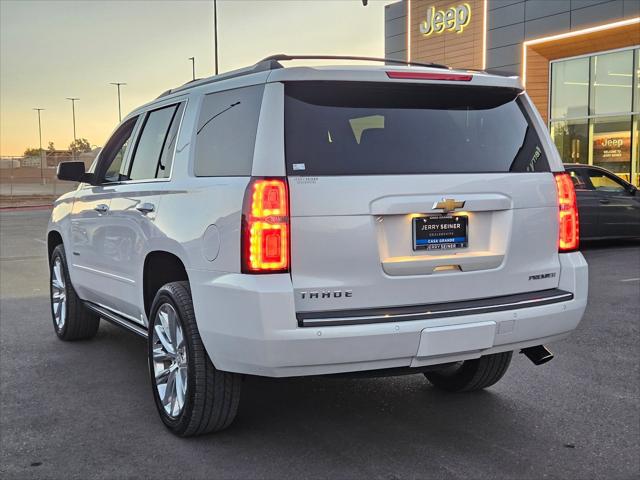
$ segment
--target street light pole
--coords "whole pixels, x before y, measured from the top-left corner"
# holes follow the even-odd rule
[[[195,57],[190,57],[187,59],[191,60],[192,64],[192,79],[194,80],[196,79],[195,72]]]
[[[121,114],[121,103],[120,86],[125,85],[127,84],[123,82],[112,82],[109,84],[117,86],[118,106],[119,121],[120,123],[122,119]]]
[[[215,71],[215,75],[218,75],[219,71],[218,64],[218,45],[217,22],[217,1],[213,0],[214,20],[214,43]]]
[[[75,110],[75,101],[79,100],[79,98],[73,97],[68,97],[66,98],[72,102],[72,106],[73,126],[73,131],[74,143],[76,140],[76,129]]]
[[[44,185],[44,164],[42,144],[41,121],[41,111],[45,109],[42,108],[33,108],[33,110],[36,110],[38,115],[39,142],[39,149],[41,164],[41,181]]]
[[[76,138],[76,131],[75,110],[75,101],[79,100],[79,98],[75,97],[68,97],[66,98],[72,102],[73,127],[74,145],[75,148]],[[75,160],[76,155],[76,151],[74,148],[73,152],[73,156]]]

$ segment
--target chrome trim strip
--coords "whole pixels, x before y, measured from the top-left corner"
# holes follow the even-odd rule
[[[121,281],[126,283],[135,284],[135,280],[120,276],[107,272],[96,269],[82,265],[73,263],[72,266],[79,269],[87,271],[92,273],[101,275],[110,278]]]
[[[146,327],[145,326],[142,322],[131,316],[123,313],[115,309],[109,307],[101,303],[96,302],[92,302],[92,304],[100,307],[120,317],[122,317],[126,320],[130,321],[136,325],[138,325],[142,327]]]
[[[315,317],[319,314],[315,312],[297,313],[299,327],[336,326],[375,323],[384,323],[400,321],[422,320],[455,316],[460,316],[471,313],[477,314],[539,306],[573,300],[573,293],[555,289],[556,295],[543,295],[537,298],[513,301],[504,301],[496,304],[458,308],[432,310],[428,307],[435,308],[438,304],[424,306],[427,310],[410,313],[391,313],[376,315],[366,315],[320,318],[304,318],[311,313]],[[461,302],[465,304],[474,302]],[[544,292],[532,292],[540,294]],[[333,312],[324,312],[328,314]]]
[[[136,324],[105,308],[89,302],[85,302],[85,305],[91,310],[98,314],[102,318],[116,325],[124,328],[146,339],[148,336],[147,330]]]

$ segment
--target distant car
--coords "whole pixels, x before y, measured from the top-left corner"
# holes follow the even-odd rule
[[[569,172],[574,183],[578,205],[580,224],[580,238],[585,240],[623,238],[640,238],[640,195],[637,188],[608,170],[600,167],[578,164],[567,164],[564,169]]]

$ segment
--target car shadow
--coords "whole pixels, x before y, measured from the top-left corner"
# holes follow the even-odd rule
[[[580,240],[580,250],[600,250],[610,248],[632,248],[640,246],[640,238],[636,239],[617,239],[595,240]]]

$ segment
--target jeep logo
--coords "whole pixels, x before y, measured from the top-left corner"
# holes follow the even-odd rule
[[[623,139],[619,138],[608,138],[601,141],[601,145],[606,148],[618,148],[622,147],[624,143]]]
[[[346,291],[338,290],[323,290],[321,291],[304,291],[300,292],[302,299],[318,299],[341,298],[348,298],[352,297],[353,293],[351,290],[344,290]]]
[[[438,34],[447,31],[454,31],[457,33],[461,33],[465,27],[469,24],[471,16],[471,10],[469,5],[465,3],[461,5],[443,10],[436,11],[434,6],[429,7],[427,11],[426,19],[421,22],[419,26],[420,31],[423,35],[428,36],[434,33]]]

